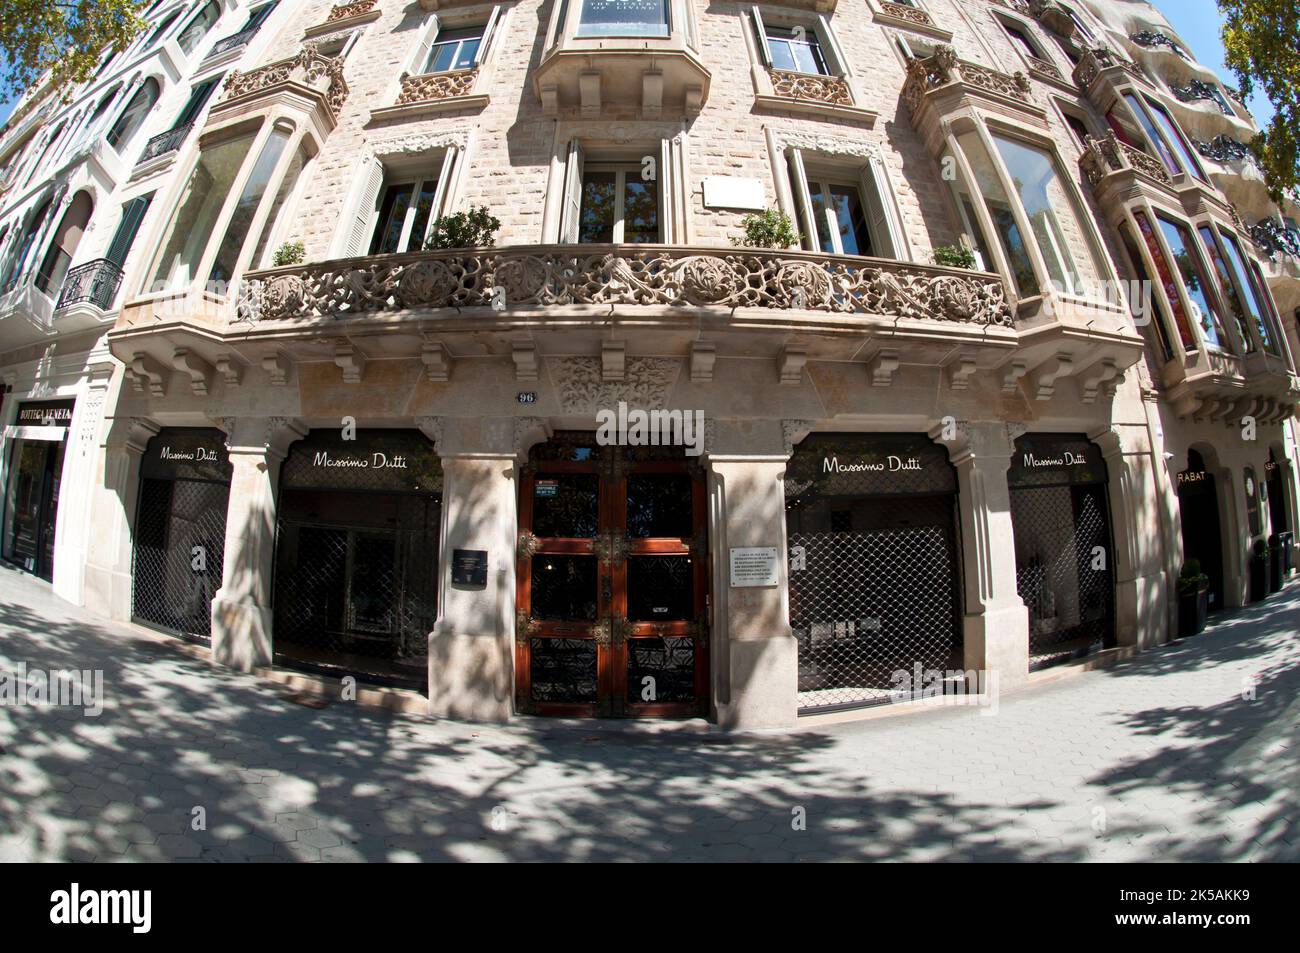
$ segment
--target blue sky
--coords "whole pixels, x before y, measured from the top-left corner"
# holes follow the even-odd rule
[[[1224,51],[1221,38],[1222,17],[1214,0],[1154,0],[1154,4],[1164,15],[1184,41],[1190,46],[1193,57],[1202,64],[1214,70],[1226,84],[1237,86],[1235,76],[1224,66]],[[1275,111],[1267,98],[1257,91],[1247,103],[1257,124],[1265,127]]]

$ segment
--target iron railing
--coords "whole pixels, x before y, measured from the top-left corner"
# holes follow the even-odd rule
[[[216,42],[204,59],[209,59],[220,54],[237,48],[246,45],[258,31],[259,25],[245,29],[221,39]]]
[[[65,277],[55,310],[64,308],[76,303],[87,302],[107,311],[114,302],[122,280],[123,274],[119,265],[107,259],[97,259],[69,270]]]
[[[173,128],[151,138],[146,145],[139,159],[137,164],[141,164],[150,160],[158,158],[178,150],[188,136],[195,123],[191,122]]]

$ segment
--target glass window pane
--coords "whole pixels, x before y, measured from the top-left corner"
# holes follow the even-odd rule
[[[830,190],[835,209],[843,253],[854,255],[872,255],[872,246],[859,193],[857,188],[846,186],[832,186]]]
[[[251,261],[251,268],[270,266],[270,262],[262,260],[267,252],[267,246],[275,232],[275,228],[285,204],[297,183],[307,159],[305,150],[300,147],[294,156],[283,178],[265,222]],[[298,236],[286,234],[284,240],[289,241],[295,240]]]
[[[194,279],[222,206],[251,146],[253,135],[247,135],[204,150],[185,190],[155,271],[153,290],[175,289],[190,284]]]
[[[1073,204],[1056,170],[1055,164],[1046,152],[1014,140],[994,135],[994,142],[1019,193],[1019,198],[1052,281],[1063,291],[1079,294],[1085,291],[1084,280],[1071,253],[1067,235],[1074,238],[1078,244],[1087,241],[1077,217],[1072,214]],[[1089,278],[1096,278],[1095,272]]]
[[[654,180],[644,182],[636,172],[626,172],[624,224],[623,243],[654,243],[659,241],[658,206],[658,183]]]
[[[1236,322],[1237,329],[1247,352],[1254,351],[1254,343],[1250,332],[1247,314],[1244,305],[1233,284],[1233,280],[1226,263],[1221,255],[1212,230],[1209,226],[1201,226],[1198,231],[1211,263],[1216,273],[1226,303]]]
[[[596,536],[598,529],[599,503],[599,480],[595,474],[552,474],[539,475],[534,482],[532,531],[538,538],[590,538]]]
[[[437,180],[427,180],[421,184],[419,194],[417,198],[412,227],[407,246],[405,250],[410,251],[422,250],[431,215],[436,194]]]
[[[272,132],[261,152],[244,187],[225,233],[218,248],[218,252],[209,276],[209,282],[229,282],[234,273],[253,219],[289,137],[289,132],[277,129]]]
[[[413,184],[401,184],[388,187],[385,191],[375,232],[372,238],[370,254],[386,254],[398,252],[402,230],[413,192]]]
[[[585,172],[583,178],[579,232],[579,243],[612,243],[615,217],[616,185],[617,172]]]
[[[1134,211],[1134,218],[1156,268],[1163,289],[1172,308],[1180,340],[1184,349],[1189,352],[1199,350],[1200,344],[1191,329],[1190,323],[1178,292],[1178,284],[1173,275],[1172,269],[1158,241],[1153,228],[1146,214],[1141,211]]]
[[[1221,350],[1225,349],[1222,317],[1207,278],[1203,271],[1189,232],[1185,226],[1157,215],[1158,223],[1169,247],[1192,307],[1192,320],[1201,327],[1203,336],[1209,346]]]
[[[691,620],[694,615],[694,574],[691,556],[632,556],[627,561],[627,618],[632,621],[659,622]]]
[[[1278,353],[1275,340],[1270,330],[1266,316],[1268,312],[1267,302],[1260,300],[1261,291],[1250,279],[1241,250],[1235,238],[1222,231],[1227,257],[1246,298],[1246,303],[1256,324],[1260,338],[1266,349],[1272,353]]]
[[[826,200],[823,184],[808,182],[812,211],[812,215],[817,232],[819,248],[825,252],[832,253],[836,251],[833,235],[829,225]]]
[[[970,164],[978,191],[982,194],[997,235],[1007,259],[1019,294],[1026,297],[1039,294],[1039,285],[1022,236],[1011,209],[1010,202],[1001,184],[990,156],[976,133],[967,132],[958,135],[958,141]]]
[[[1181,132],[1166,111],[1154,102],[1148,100],[1154,118],[1156,122],[1164,132],[1166,138],[1181,158],[1182,164],[1193,176],[1204,181],[1204,177],[1195,156],[1191,152]]]
[[[534,619],[556,621],[594,621],[597,616],[597,584],[598,580],[597,561],[595,557],[538,553],[531,558],[531,614]]]
[[[1152,121],[1146,110],[1133,94],[1125,93],[1124,98],[1135,120],[1139,123],[1157,152],[1158,157],[1172,176],[1182,172],[1182,167],[1163,137]]]
[[[668,0],[583,0],[577,36],[638,36],[665,37],[669,36],[668,23]]]

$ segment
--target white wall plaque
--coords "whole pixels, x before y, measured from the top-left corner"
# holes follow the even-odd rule
[[[713,208],[740,209],[760,211],[766,206],[762,181],[758,179],[729,176],[710,176],[703,179],[704,207]]]
[[[777,547],[732,547],[730,551],[730,587],[758,587],[778,585]]]

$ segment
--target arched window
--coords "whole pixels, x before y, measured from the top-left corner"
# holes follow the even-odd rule
[[[176,11],[171,14],[162,21],[150,37],[147,46],[151,46],[160,40],[165,33],[175,21],[179,15],[180,11]]]
[[[43,260],[35,281],[38,289],[52,296],[58,294],[93,210],[93,202],[88,193],[82,190],[74,198],[56,229],[49,248]]]
[[[180,32],[177,41],[179,46],[186,55],[192,53],[202,39],[216,22],[220,15],[220,8],[216,0],[209,0]]]
[[[159,83],[150,77],[132,97],[126,108],[110,130],[107,137],[109,143],[118,153],[122,153],[142,124],[159,97]]]
[[[2,284],[4,293],[11,290],[23,274],[28,256],[51,210],[51,199],[46,199],[30,217],[24,234],[13,255],[6,265]]]
[[[31,167],[28,178],[33,179],[44,172],[44,165],[46,160],[52,153],[53,147],[60,138],[64,128],[64,123],[60,123],[49,136]]]

